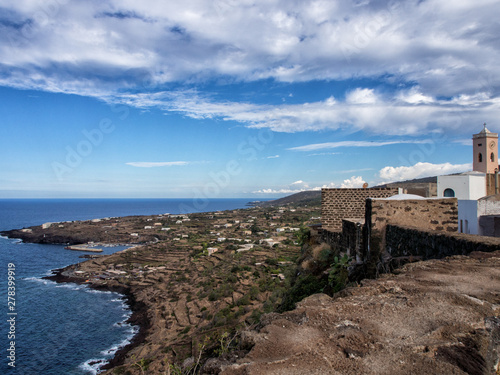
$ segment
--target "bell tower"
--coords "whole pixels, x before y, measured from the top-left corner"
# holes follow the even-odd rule
[[[476,171],[484,173],[495,173],[499,169],[498,158],[498,133],[493,133],[488,130],[485,123],[482,131],[473,135],[473,171]]]

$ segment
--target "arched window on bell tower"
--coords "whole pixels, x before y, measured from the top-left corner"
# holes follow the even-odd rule
[[[481,163],[482,161],[482,153],[479,153],[478,156],[478,162]]]
[[[491,162],[495,162],[495,154],[492,152],[490,155],[490,160]]]

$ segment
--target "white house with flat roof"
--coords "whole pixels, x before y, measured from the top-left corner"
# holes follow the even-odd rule
[[[449,197],[455,197],[459,200],[476,200],[485,196],[486,196],[486,174],[481,172],[472,171],[459,174],[447,175],[437,177],[437,194],[438,198]]]

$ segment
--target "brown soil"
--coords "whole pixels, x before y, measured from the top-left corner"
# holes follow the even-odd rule
[[[308,374],[354,374],[500,374],[498,366],[500,343],[500,251],[493,253],[473,253],[470,257],[458,256],[442,260],[436,260],[407,264],[396,274],[385,275],[377,280],[365,280],[360,287],[351,287],[339,293],[333,298],[323,294],[312,295],[301,302],[295,310],[282,314],[268,314],[263,319],[263,327],[258,331],[248,331],[243,335],[256,344],[248,355],[231,365],[225,365],[221,374],[227,375],[252,374]]]

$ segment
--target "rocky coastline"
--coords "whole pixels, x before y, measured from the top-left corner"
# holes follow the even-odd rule
[[[147,369],[152,373],[160,373],[182,367],[185,361],[198,355],[199,344],[203,346],[203,361],[217,352],[217,342],[229,334],[234,335],[239,327],[255,324],[262,313],[272,311],[280,301],[280,291],[284,289],[286,270],[294,265],[300,251],[296,236],[299,229],[319,216],[319,206],[298,208],[286,207],[262,208],[257,207],[239,210],[182,215],[160,215],[114,218],[77,222],[48,223],[38,226],[3,232],[5,236],[21,239],[26,242],[66,244],[131,244],[136,246],[112,254],[95,257],[80,263],[56,270],[46,278],[59,283],[67,282],[85,284],[94,289],[117,292],[125,296],[132,314],[127,323],[139,326],[139,330],[130,343],[116,352],[113,359],[101,368],[106,372],[113,370],[138,374]]]
[[[126,355],[130,350],[144,342],[151,324],[147,316],[148,307],[143,303],[136,300],[135,295],[131,292],[131,288],[124,285],[116,284],[97,284],[90,283],[74,274],[75,265],[71,265],[63,268],[52,270],[52,275],[42,278],[58,283],[67,283],[84,284],[93,289],[101,291],[108,291],[120,294],[125,298],[125,303],[132,313],[125,323],[138,327],[138,331],[131,339],[129,344],[118,349],[112,358],[99,368],[103,370],[111,369],[124,363]]]
[[[84,283],[95,289],[117,292],[125,296],[132,314],[128,322],[140,328],[131,343],[116,352],[114,358],[102,367],[103,374],[126,374],[135,375],[168,373],[187,374],[321,374],[330,373],[359,374],[414,373],[499,374],[500,344],[500,251],[488,253],[474,252],[467,256],[457,256],[408,264],[375,280],[362,280],[331,296],[314,294],[304,299],[293,309],[280,313],[275,312],[293,287],[290,279],[298,273],[317,270],[324,276],[321,266],[330,250],[307,236],[299,229],[315,223],[320,207],[257,207],[241,210],[160,217],[115,218],[103,223],[75,222],[69,229],[75,232],[78,241],[92,233],[102,233],[91,241],[108,236],[109,243],[122,243],[134,233],[138,246],[56,270],[48,279],[58,282]],[[68,230],[68,224],[55,224],[44,229],[32,228],[30,241],[39,241],[50,233],[52,239],[65,238],[60,231]]]

